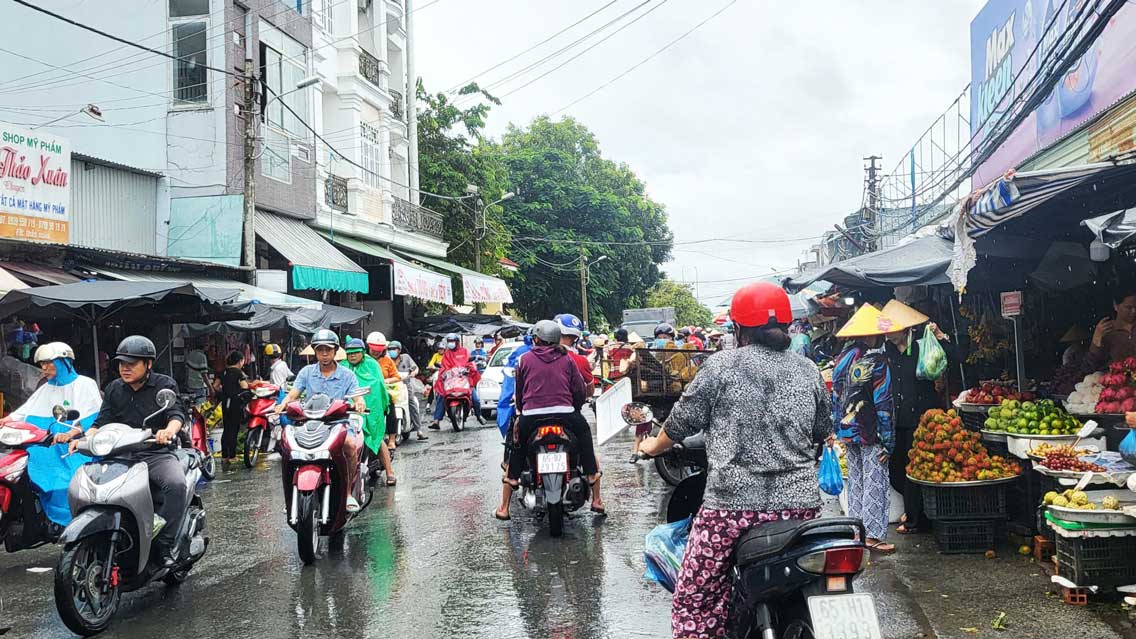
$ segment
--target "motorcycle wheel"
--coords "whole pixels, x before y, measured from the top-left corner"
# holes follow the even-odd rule
[[[102,582],[103,560],[98,556],[106,554],[107,535],[96,535],[87,538],[64,550],[55,571],[54,596],[58,613],[67,628],[78,635],[91,636],[102,632],[110,625],[119,604],[122,590],[117,586],[112,586],[107,594],[101,592]]]
[[[243,457],[245,466],[250,469],[254,468],[259,458],[261,451],[262,440],[264,432],[263,428],[255,428],[249,430],[246,437]]]
[[[298,545],[298,552],[301,560],[305,565],[309,565],[315,561],[318,549],[320,533],[318,516],[316,510],[316,503],[315,492],[300,494],[299,519],[296,529]]]
[[[216,458],[209,451],[202,453],[202,459],[201,466],[202,474],[206,480],[212,481],[216,475]]]
[[[451,422],[452,426],[454,432],[461,432],[464,427],[464,420],[459,420],[459,408],[452,405],[447,405],[446,410],[448,417]]]
[[[781,636],[784,639],[814,639],[814,635],[811,630],[810,626],[803,620],[795,620],[787,626]]]
[[[672,486],[676,486],[688,477],[699,472],[688,465],[684,465],[672,455],[666,454],[655,458],[654,462],[657,471],[666,483]]]
[[[562,536],[563,532],[564,512],[563,503],[547,504],[547,514],[549,525],[549,532],[551,537],[557,538]]]

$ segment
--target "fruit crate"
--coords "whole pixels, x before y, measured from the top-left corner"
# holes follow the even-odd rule
[[[982,429],[987,418],[987,412],[970,411],[964,410],[959,413],[964,427],[968,430],[977,432]]]
[[[943,554],[981,554],[995,548],[999,522],[989,519],[982,520],[946,521],[933,521],[933,528],[934,536],[939,552]]]
[[[1018,481],[1010,485],[1007,491],[1007,503],[1010,520],[1019,525],[1022,529],[1034,532],[1049,530],[1044,524],[1044,516],[1039,514],[1039,508],[1046,492],[1059,490],[1060,486],[1055,479],[1032,470],[1032,462],[1026,461],[1023,465],[1023,474]]]
[[[932,485],[922,485],[924,511],[928,519],[935,521],[974,520],[995,520],[1007,518],[1007,483],[984,485],[952,486],[948,484]]]
[[[1114,537],[1066,537],[1058,535],[1056,539],[1056,555],[1059,575],[1082,587],[1095,586],[1105,588],[1136,583],[1136,536]]]

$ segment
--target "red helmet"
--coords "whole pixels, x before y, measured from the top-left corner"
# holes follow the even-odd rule
[[[733,297],[730,309],[730,318],[737,325],[747,327],[758,327],[774,324],[787,325],[792,322],[792,313],[788,295],[780,286],[767,282],[757,282],[745,286],[737,291]]]

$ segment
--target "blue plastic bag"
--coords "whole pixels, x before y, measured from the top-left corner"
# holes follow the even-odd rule
[[[658,525],[645,538],[645,557],[647,568],[644,577],[649,580],[657,582],[673,594],[692,524],[692,516],[680,521]]]
[[[825,446],[818,473],[820,486],[821,490],[830,495],[837,496],[843,491],[843,480],[838,459],[835,451],[832,446]]]
[[[1119,445],[1119,452],[1122,458],[1130,464],[1136,466],[1136,430],[1130,430]]]

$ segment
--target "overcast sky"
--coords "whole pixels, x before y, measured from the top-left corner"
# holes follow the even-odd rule
[[[630,74],[562,113],[579,119],[597,135],[604,156],[628,163],[646,183],[652,198],[666,205],[677,241],[722,237],[787,241],[762,244],[712,243],[676,248],[673,261],[663,266],[672,279],[698,282],[699,296],[711,306],[741,285],[720,280],[757,276],[795,265],[820,234],[861,206],[864,156],[878,154],[889,171],[922,132],[956,97],[969,80],[969,24],[984,0],[932,0],[900,3],[880,0],[785,2],[738,0],[717,17]],[[492,84],[551,54],[645,0],[618,0],[597,15],[532,52],[476,79],[505,102],[490,115],[489,131],[497,137],[509,123],[525,124],[542,113],[552,114],[636,64],[728,4],[729,0],[654,0],[620,22],[560,56],[497,86]],[[603,6],[612,0],[438,0],[415,0],[417,72],[431,91],[445,90],[517,54]],[[517,89],[654,6],[659,8],[558,70],[524,88]]]

